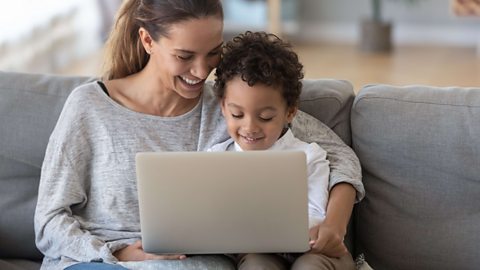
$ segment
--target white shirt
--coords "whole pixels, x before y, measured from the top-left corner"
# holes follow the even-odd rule
[[[327,152],[315,143],[307,143],[296,138],[290,130],[290,128],[272,147],[267,150],[296,150],[305,152],[307,161],[308,179],[308,197],[309,219],[309,226],[310,228],[322,222],[326,215],[326,208],[328,200],[329,190],[329,171],[330,173],[329,163],[326,157]],[[243,151],[239,145],[230,138],[229,140],[215,145],[207,150],[212,152],[227,151]]]

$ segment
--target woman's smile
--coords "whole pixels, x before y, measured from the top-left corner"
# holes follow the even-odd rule
[[[177,76],[183,88],[188,91],[197,91],[202,89],[205,82],[205,80],[198,79],[194,80],[193,79],[189,79],[183,76]]]
[[[192,85],[198,84],[200,82],[204,80],[199,79],[188,79],[187,77],[181,76],[179,77],[187,83],[187,84]]]

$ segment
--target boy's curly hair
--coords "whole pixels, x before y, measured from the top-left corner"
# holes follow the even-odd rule
[[[223,98],[227,82],[238,76],[250,86],[260,83],[270,86],[281,87],[282,95],[286,101],[288,107],[297,106],[302,87],[303,71],[303,65],[299,62],[297,54],[292,50],[292,46],[287,42],[283,41],[274,34],[268,34],[264,32],[252,32],[248,31],[243,34],[238,35],[231,41],[227,42],[224,47],[222,60],[215,72],[216,77],[214,87],[215,95],[219,98]]]

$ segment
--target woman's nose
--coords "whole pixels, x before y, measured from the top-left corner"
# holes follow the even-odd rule
[[[205,59],[200,59],[194,63],[190,71],[192,75],[200,79],[206,79],[210,73],[213,69]]]

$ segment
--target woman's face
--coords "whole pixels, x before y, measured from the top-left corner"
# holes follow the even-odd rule
[[[200,94],[203,88],[205,81],[210,73],[219,64],[223,41],[223,19],[213,16],[197,19],[193,19],[177,23],[171,26],[169,32],[168,36],[162,37],[157,41],[152,42],[150,63],[151,61],[165,89],[174,91],[179,95],[187,99],[197,98]]]

